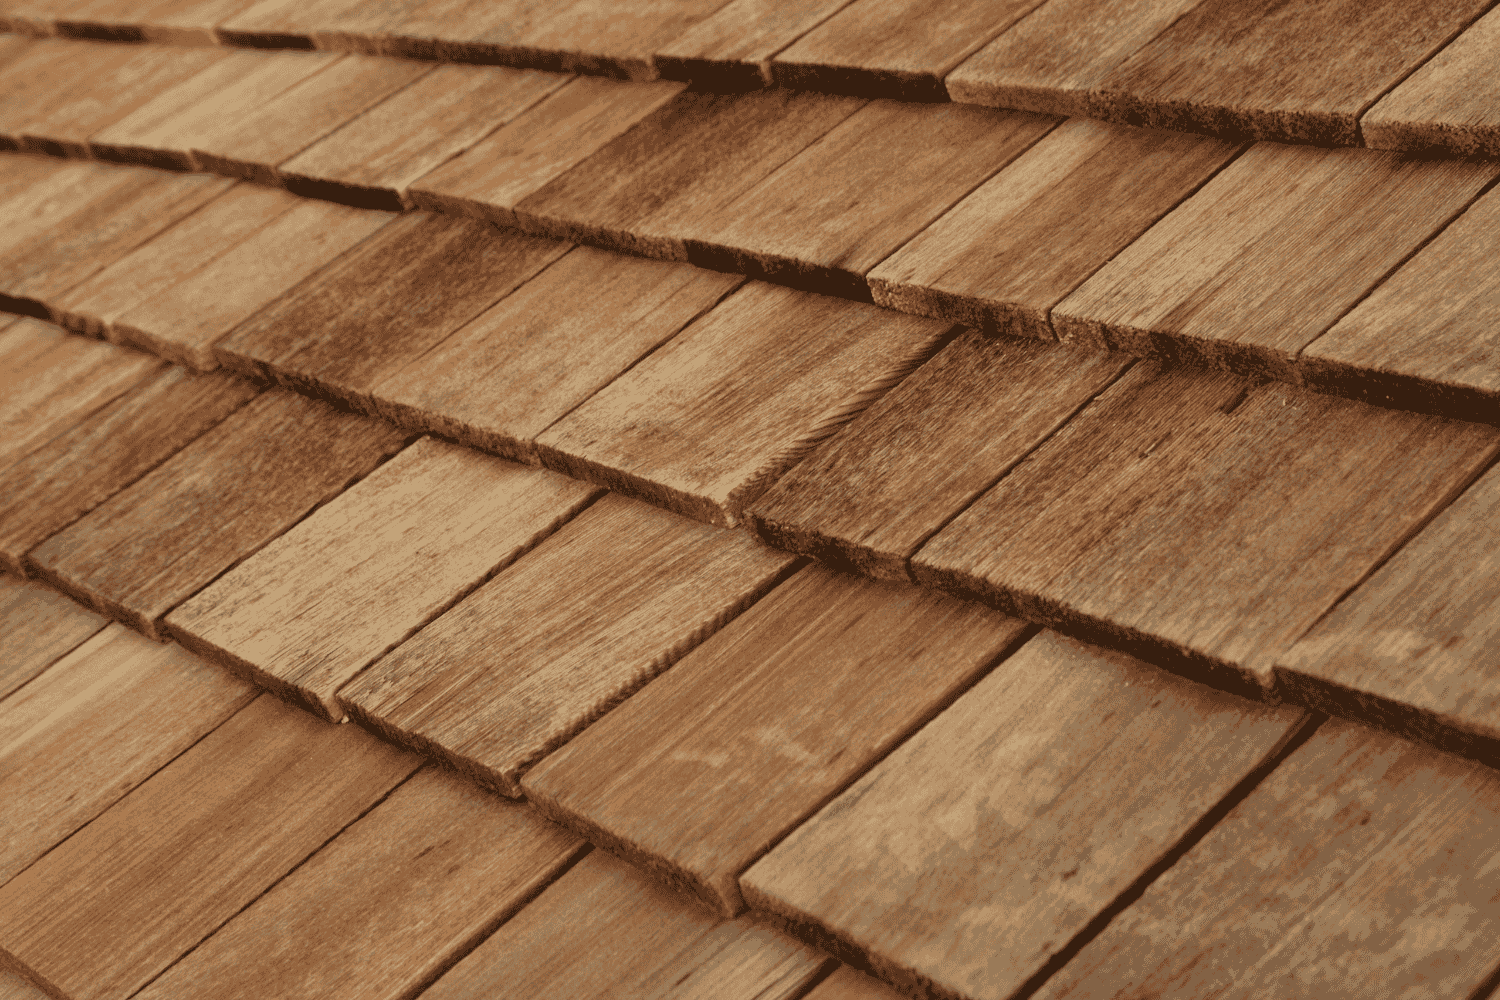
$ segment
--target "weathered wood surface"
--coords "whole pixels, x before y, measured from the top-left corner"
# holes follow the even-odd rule
[[[0,797],[6,804],[6,836],[0,851],[0,885],[12,878],[251,701],[257,689],[173,645],[156,644],[113,623],[51,666],[0,705]]]
[[[627,370],[740,285],[743,277],[577,246],[505,298],[424,353],[374,382],[368,393],[375,410],[403,426],[432,432],[505,456],[534,462],[533,439]]]
[[[1422,64],[1486,9],[1489,0],[1436,0],[1416,6],[1397,0],[1207,0],[1186,13],[1106,76],[1089,108],[1092,115],[1165,127],[1223,134],[1235,139],[1248,138],[1341,145],[1359,144],[1358,117],[1379,97]]]
[[[7,468],[0,482],[0,568],[18,574],[24,571],[26,553],[135,481],[246,403],[259,391],[255,385],[220,375],[195,375],[180,368],[165,368]]]
[[[1296,380],[1291,367],[1300,351],[1337,321],[1389,273],[1462,210],[1500,173],[1500,163],[1416,161],[1393,153],[1259,143],[1111,261],[1052,311],[1052,323],[1060,338],[1136,353],[1197,356],[1239,371]]]
[[[214,347],[230,330],[352,247],[379,230],[394,217],[389,213],[366,211],[320,201],[302,201],[239,244],[166,291],[123,312],[108,329],[111,337],[197,370],[212,370],[220,365]]]
[[[26,124],[52,100],[59,90],[66,89],[79,57],[96,48],[83,42],[52,38],[41,38],[31,41],[0,68],[0,141],[9,149],[14,149]],[[100,51],[98,61],[101,72],[107,74],[129,53]]]
[[[134,484],[34,550],[29,557],[34,572],[76,598],[154,638],[164,638],[158,622],[169,611],[330,500],[402,447],[408,435],[383,422],[340,412],[325,404],[283,390],[265,393]]]
[[[191,649],[252,676],[256,681],[334,721],[345,713],[334,692],[368,664],[397,645],[567,521],[597,493],[593,489],[544,470],[524,467],[431,439],[422,439],[171,613],[165,621],[173,636]]]
[[[770,58],[850,4],[851,0],[734,0],[656,51],[654,61],[659,73],[668,78],[694,81],[699,85],[715,91],[747,89],[774,84]]]
[[[738,877],[748,866],[958,696],[1024,636],[1025,624],[987,609],[905,585],[862,580],[815,567],[804,568],[638,694],[542,762],[522,782],[529,801],[541,812],[702,898],[728,917],[744,911]]]
[[[581,75],[564,84],[514,120],[411,185],[407,197],[416,207],[478,216],[507,226],[516,224],[512,208],[519,201],[561,175],[681,93],[686,84],[665,82],[629,83]]]
[[[947,101],[942,79],[961,62],[1040,4],[1043,0],[856,0],[774,57],[772,70],[775,81],[786,86],[912,101]]]
[[[16,973],[0,968],[0,1000],[49,1000],[46,994],[34,985]]]
[[[184,45],[204,46],[217,44],[216,25],[250,7],[256,0],[155,0],[149,3],[138,0],[93,0],[80,6],[73,7],[58,22],[58,29],[65,34],[122,41],[148,41]]]
[[[421,761],[352,726],[333,726],[263,694],[0,890],[0,951],[69,1000],[94,1000],[131,995],[227,921],[416,770]]]
[[[1277,681],[1299,699],[1324,709],[1367,720],[1493,763],[1500,762],[1500,566],[1500,470],[1489,471],[1277,660]]]
[[[417,773],[179,963],[137,996],[144,1000],[199,997],[214,1000],[258,1000],[269,995],[291,1000],[340,994],[375,1000],[403,1000],[431,981],[551,881],[587,845],[523,806],[491,797],[453,774],[429,766]]]
[[[691,261],[858,298],[870,297],[865,274],[1048,132],[1058,122],[1054,118],[959,104],[941,107],[873,100],[753,188],[694,222],[681,222]]]
[[[1204,997],[1314,996],[1331,1000],[1377,996],[1479,996],[1500,959],[1500,782],[1492,771],[1369,729],[1335,720],[1322,727],[1035,995],[1041,1000],[1105,996],[1170,1000]]]
[[[1139,362],[1015,470],[930,540],[911,561],[918,581],[989,601],[1036,622],[1099,629],[1114,642],[1144,642],[1156,655],[1187,658],[1183,667],[1247,691],[1269,682],[1274,661],[1328,609],[1444,507],[1500,453],[1500,431],[1480,425],[1378,408],[1273,382],[1258,385],[1220,372]]]
[[[340,56],[324,53],[234,51],[181,83],[166,90],[89,139],[90,151],[100,158],[180,170],[194,168],[190,152],[200,139],[228,121],[247,117],[285,91],[333,64]]]
[[[1115,68],[1202,0],[1047,0],[947,74],[944,81],[948,95],[956,101],[1071,116],[1089,116],[1091,94]]]
[[[285,191],[238,183],[93,276],[46,302],[53,320],[73,330],[103,337],[108,336],[115,320],[132,308],[160,296],[303,202]]]
[[[1500,158],[1500,79],[1493,71],[1494,53],[1500,49],[1500,11],[1491,10],[1367,111],[1359,121],[1364,143],[1373,148],[1436,151],[1452,155],[1483,155]]]
[[[729,922],[711,915],[695,901],[673,892],[629,864],[595,849],[424,993],[433,1000],[466,1000],[478,996],[499,1000],[551,996],[593,1000],[621,997],[715,997],[724,1000],[792,1000],[831,963],[812,948],[747,919]]]
[[[522,795],[520,777],[526,770],[629,697],[768,592],[792,568],[793,556],[757,545],[747,534],[708,527],[609,493],[573,521],[341,690],[339,700],[352,717],[415,749],[439,756],[487,787],[516,798]]]
[[[1016,335],[1055,339],[1049,316],[1052,308],[1228,163],[1240,148],[1211,138],[1076,119],[1063,123],[868,273],[873,299],[881,305]]]
[[[769,543],[882,579],[909,580],[908,561],[920,546],[1064,424],[1126,369],[1131,360],[1118,355],[1079,351],[1063,345],[987,337],[969,330],[797,465],[747,509],[747,521]]]
[[[899,1000],[903,995],[887,984],[847,965],[841,965],[834,973],[807,994],[807,1000]]]
[[[836,949],[861,955],[886,978],[912,991],[999,1000],[1013,995],[1123,892],[1204,824],[1205,816],[1240,784],[1268,767],[1308,719],[1299,709],[1266,707],[1178,678],[1127,657],[1045,632],[1032,640],[746,872],[740,882],[748,903],[817,929]]]
[[[360,206],[395,210],[403,207],[407,186],[488,135],[567,82],[567,76],[498,66],[445,65],[435,69],[280,166],[278,172],[286,186],[295,193],[343,201]]]
[[[370,391],[379,380],[412,362],[570,250],[569,244],[504,231],[478,219],[410,212],[397,219],[229,334],[215,349],[222,365],[245,374],[274,378],[286,384],[332,395],[373,413]]]
[[[350,54],[241,116],[234,116],[195,137],[190,147],[191,159],[198,169],[250,179],[262,184],[278,184],[278,166],[433,69],[430,64]]]
[[[52,325],[27,317],[10,324],[0,335],[0,445],[0,471],[8,467],[165,369],[160,360],[145,354],[72,336]]]
[[[760,283],[746,285],[536,439],[540,459],[555,468],[714,524],[735,525],[743,509],[805,454],[921,364],[940,347],[948,327],[935,321],[901,315],[871,306]]]
[[[284,0],[261,0],[237,14],[227,18],[217,26],[216,33],[223,41],[232,45],[308,49],[314,48],[313,32],[317,26],[331,24],[335,18],[348,9],[365,5],[368,0],[307,0],[292,4]]]
[[[1302,350],[1296,369],[1305,382],[1321,389],[1367,398],[1377,402],[1493,423],[1500,422],[1500,276],[1494,264],[1500,253],[1500,195],[1492,190],[1472,205],[1329,330]]]
[[[0,702],[106,626],[106,620],[54,591],[38,584],[0,574]]]
[[[860,100],[777,88],[722,95],[693,91],[683,92],[578,165],[514,204],[515,223],[527,231],[674,260],[688,259],[682,236],[700,234],[701,220],[753,188],[864,105]]]

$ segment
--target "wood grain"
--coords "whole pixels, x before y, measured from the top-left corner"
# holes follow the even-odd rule
[[[658,262],[583,246],[574,248],[509,295],[420,356],[391,371],[368,391],[376,411],[402,426],[435,433],[504,456],[535,463],[534,438],[614,380],[741,284],[744,279],[677,263]]]
[[[941,108],[874,100],[847,118],[752,189],[682,227],[692,262],[857,298],[870,298],[865,274],[1048,132],[1057,122],[1053,118],[965,105],[951,105]]]
[[[1258,385],[1227,374],[1151,362],[1137,364],[1010,474],[931,539],[911,561],[918,581],[989,601],[1034,621],[1101,630],[1114,643],[1136,643],[1214,682],[1251,693],[1270,682],[1272,663],[1324,613],[1464,489],[1500,450],[1500,433],[1492,428],[1369,406],[1272,382]]]
[[[807,994],[807,1000],[898,1000],[902,995],[889,985],[847,965],[841,965],[832,975]]]
[[[165,622],[174,637],[191,649],[252,676],[259,683],[327,718],[338,720],[345,712],[334,696],[338,688],[567,521],[596,494],[594,490],[543,470],[526,468],[430,439],[422,439],[171,613]]]
[[[105,627],[106,620],[49,588],[0,574],[0,701],[4,700],[47,668]]]
[[[567,82],[567,76],[495,66],[447,66],[436,68],[277,168],[283,183],[294,193],[343,201],[363,207],[397,210],[404,205],[407,186],[488,135]]]
[[[61,33],[77,37],[90,37],[118,41],[143,41],[167,43],[177,46],[213,46],[218,41],[214,28],[220,22],[252,6],[254,0],[133,0],[93,0],[83,5],[70,9],[65,19],[58,20],[58,28]]]
[[[364,4],[367,0],[303,0],[294,4],[287,0],[261,0],[237,14],[226,19],[217,26],[215,32],[222,42],[229,45],[271,48],[311,49],[315,47],[312,35],[315,26],[329,23],[345,10]]]
[[[1365,113],[1359,121],[1365,145],[1380,149],[1429,150],[1460,156],[1477,155],[1500,157],[1500,82],[1490,70],[1493,54],[1500,45],[1500,11],[1490,11],[1424,64]]]
[[[1500,251],[1500,197],[1492,188],[1327,332],[1307,346],[1298,358],[1297,372],[1305,382],[1326,391],[1366,398],[1379,403],[1493,423],[1500,422],[1500,334],[1500,280],[1493,263]]]
[[[251,701],[257,689],[175,646],[155,644],[113,623],[73,650],[4,702],[0,710],[0,793],[7,803],[6,838],[0,853],[0,885],[11,879]]]
[[[26,571],[25,554],[136,480],[249,401],[259,391],[255,385],[220,375],[194,375],[182,369],[162,367],[127,392],[8,467],[0,481],[0,568],[19,575]]]
[[[661,82],[629,83],[581,75],[561,86],[518,117],[466,151],[415,182],[407,192],[412,205],[430,210],[471,215],[504,225],[516,225],[513,205],[587,158],[680,94],[686,84]]]
[[[1344,150],[1262,143],[1252,147],[1193,196],[1118,255],[1053,310],[1052,322],[1060,338],[1142,354],[1195,356],[1242,372],[1295,380],[1292,367],[1298,353],[1346,313],[1399,264],[1463,210],[1500,172],[1500,164],[1422,161],[1370,150]]]
[[[416,770],[421,761],[351,726],[332,726],[263,694],[0,890],[0,952],[52,993],[85,1000],[131,995],[199,943]]]
[[[750,190],[863,106],[859,99],[765,88],[745,93],[719,95],[694,91],[683,92],[582,162],[514,205],[515,223],[526,231],[668,259],[687,260],[682,235],[698,233],[699,220]]]
[[[13,55],[0,70],[0,140],[7,149],[16,149],[24,125],[44,109],[61,89],[66,90],[77,60],[97,48],[82,42],[52,38],[38,38]],[[96,54],[101,72],[109,74],[129,53],[105,50]]]
[[[1074,119],[1063,123],[868,273],[870,289],[877,304],[1015,335],[1054,339],[1050,310],[1230,161],[1239,149],[1216,139]]]
[[[370,391],[376,383],[424,354],[568,251],[568,244],[516,234],[475,219],[411,212],[395,220],[230,333],[214,349],[223,365],[240,373],[277,379],[284,384],[333,396],[373,413]]]
[[[1047,0],[951,71],[944,80],[948,95],[955,101],[1063,115],[1089,116],[1091,95],[1114,69],[1202,0]]]
[[[78,600],[157,639],[161,639],[160,619],[170,610],[249,556],[397,452],[410,438],[384,422],[337,411],[326,404],[281,390],[265,393],[141,479],[30,553],[30,566],[40,576]]]
[[[16,973],[0,968],[0,1000],[48,1000],[47,995],[27,980]]]
[[[908,101],[943,101],[948,99],[942,81],[949,71],[1040,4],[1041,0],[857,0],[774,57],[772,69],[775,82],[786,86]]]
[[[550,996],[595,1000],[624,996],[674,997],[713,996],[731,1000],[793,1000],[831,963],[806,945],[747,919],[729,922],[709,914],[690,898],[678,895],[634,867],[602,851],[594,850],[436,983],[425,995],[435,1000],[466,1000],[479,996],[497,1000]]]
[[[1330,721],[1301,746],[1205,837],[1079,953],[1035,996],[1049,1000],[1107,995],[1125,998],[1249,997],[1303,995],[1334,999],[1373,996],[1479,996],[1500,959],[1496,836],[1500,829],[1500,785],[1494,772],[1356,725]]]
[[[661,673],[770,590],[792,568],[793,556],[759,546],[746,534],[707,527],[614,494],[608,495],[341,690],[338,699],[351,716],[415,750],[441,757],[483,785],[510,797],[521,797],[520,775]]]
[[[852,0],[733,0],[712,15],[657,50],[653,61],[662,77],[692,81],[714,91],[748,89],[775,84],[770,58],[847,6]]]
[[[289,1000],[344,994],[377,1000],[402,1000],[425,986],[551,881],[586,845],[576,837],[546,822],[524,806],[492,798],[451,773],[427,766],[353,824],[139,995],[142,1000],[200,997],[216,1000],[250,1000],[271,994]]]
[[[969,330],[798,464],[747,509],[746,519],[768,543],[881,579],[910,580],[908,562],[920,545],[1004,476],[1124,371],[1131,361],[1121,356],[1078,351],[1063,345],[991,338]]]
[[[740,881],[747,901],[819,932],[841,952],[858,954],[907,992],[997,999],[1011,996],[1117,897],[1185,838],[1190,843],[1206,814],[1248,778],[1267,769],[1308,718],[1299,709],[1265,707],[1174,677],[1130,658],[1045,632],[1035,638],[747,871]]]
[[[109,326],[109,337],[198,370],[212,370],[220,364],[213,346],[232,329],[392,220],[390,213],[366,211],[324,202],[309,201],[298,204],[239,244],[167,290],[126,310]]]
[[[1205,131],[1230,137],[1357,146],[1359,116],[1383,94],[1427,60],[1486,9],[1488,0],[1440,0],[1415,7],[1397,0],[1207,0],[1186,13],[1106,76],[1089,108],[1092,115],[1168,128]]]
[[[646,688],[535,767],[521,784],[537,810],[696,895],[728,917],[744,911],[738,877],[752,863],[959,695],[1022,638],[1025,624],[986,609],[900,584],[865,581],[809,566],[772,592]]]
[[[940,347],[947,330],[943,324],[832,298],[751,282],[537,438],[538,457],[549,466],[714,524],[734,525],[745,507],[817,444],[920,365]]]
[[[1278,659],[1277,681],[1300,700],[1345,715],[1366,720],[1489,762],[1500,761],[1500,656],[1500,593],[1494,568],[1500,564],[1500,542],[1494,527],[1500,514],[1500,471],[1490,470]]]

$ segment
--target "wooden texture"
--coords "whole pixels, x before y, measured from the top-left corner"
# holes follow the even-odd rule
[[[392,214],[315,201],[298,204],[216,259],[159,294],[124,311],[109,327],[110,338],[133,345],[196,370],[212,370],[220,364],[213,346],[232,329],[389,222]]]
[[[684,226],[690,260],[723,270],[735,270],[817,290],[869,299],[865,274],[1043,136],[1057,123],[1053,118],[965,105],[951,105],[941,108],[874,100],[829,131],[825,136],[745,193]]]
[[[37,574],[84,603],[155,638],[164,638],[158,623],[166,613],[328,501],[402,447],[409,438],[384,422],[348,414],[290,392],[267,392],[134,484],[31,553],[30,565]]]
[[[1062,124],[869,272],[868,279],[875,302],[892,308],[956,321],[987,330],[1051,340],[1055,337],[1049,317],[1052,308],[1225,165],[1239,149],[1219,140],[1074,118]]]
[[[537,766],[522,782],[530,802],[543,813],[695,894],[728,917],[746,909],[737,882],[745,869],[909,735],[942,710],[1022,638],[1025,624],[987,609],[899,584],[865,581],[809,566],[772,592],[660,678]]]
[[[1500,470],[1489,471],[1277,660],[1277,680],[1299,699],[1326,709],[1367,720],[1493,763],[1500,762],[1500,581],[1500,532]]]
[[[376,382],[415,360],[566,253],[570,245],[500,230],[482,220],[411,212],[394,221],[229,334],[215,349],[222,364],[235,370],[276,379],[289,385],[332,395],[373,413],[369,395]]]
[[[59,91],[66,91],[77,61],[98,48],[87,43],[55,38],[41,38],[31,42],[0,67],[0,140],[7,149],[16,149],[24,126],[55,99]],[[98,52],[97,62],[102,73],[109,74],[129,53],[105,50]]]
[[[0,967],[0,1000],[49,1000],[46,994],[18,974],[4,969]]]
[[[205,46],[218,44],[214,28],[221,21],[239,13],[252,5],[254,0],[108,0],[91,0],[81,5],[72,7],[58,23],[59,32],[76,37],[88,37],[116,41],[148,41],[184,45]]]
[[[0,702],[105,627],[106,620],[50,589],[5,575],[0,575]]]
[[[194,138],[190,156],[197,169],[249,179],[264,184],[278,184],[278,166],[433,69],[430,65],[415,62],[350,55],[297,84],[242,116],[235,116]]]
[[[283,191],[239,183],[86,280],[46,302],[54,321],[76,331],[107,338],[115,320],[132,308],[165,293],[299,204],[301,200]]]
[[[659,998],[715,997],[721,1000],[794,1000],[832,963],[811,948],[770,928],[744,919],[727,923],[606,852],[594,850],[423,994],[433,1000],[513,1000],[543,996],[567,997],[571,1000],[604,1000],[621,996]]]
[[[1500,195],[1491,189],[1328,331],[1305,348],[1296,367],[1304,381],[1324,390],[1368,398],[1381,403],[1493,423],[1500,422],[1500,275],[1494,265],[1500,254]]]
[[[447,772],[427,766],[141,993],[141,1000],[199,997],[215,1000],[257,1000],[268,995],[293,1000],[342,994],[369,1000],[403,1000],[426,985],[551,881],[587,845],[521,805],[497,800]]]
[[[336,62],[338,55],[317,53],[235,51],[161,94],[90,138],[90,151],[99,158],[180,170],[195,168],[190,151],[203,139],[229,122],[245,119],[279,95]]]
[[[898,1000],[903,996],[889,985],[847,965],[842,965],[830,976],[807,994],[807,1000]]]
[[[847,6],[852,0],[733,0],[712,15],[656,51],[654,62],[662,75],[669,78],[694,81],[700,86],[722,91],[774,85],[770,58]]]
[[[382,798],[421,764],[419,759],[395,749],[353,726],[332,726],[263,694],[0,890],[0,952],[55,994],[86,1000],[132,995]]]
[[[943,101],[948,99],[942,81],[948,72],[1042,2],[1038,0],[857,0],[774,57],[772,72],[777,83],[787,86],[909,101]]]
[[[178,367],[161,371],[9,467],[0,481],[0,567],[18,574],[26,568],[24,554],[129,485],[244,404],[259,391],[255,385],[218,375],[196,376]]]
[[[1397,0],[1207,0],[1186,13],[1106,76],[1089,111],[1095,116],[1138,121],[1158,127],[1208,131],[1232,137],[1357,146],[1359,116],[1384,93],[1432,56],[1488,7],[1488,0],[1436,0],[1416,6]]]
[[[1356,725],[1330,721],[1301,746],[1205,837],[1034,995],[1041,1000],[1103,996],[1173,1000],[1210,996],[1230,1000],[1266,996],[1315,996],[1319,998],[1481,996],[1500,958],[1500,850],[1500,782],[1491,771]]]
[[[0,706],[0,796],[6,803],[6,838],[0,852],[0,884],[4,884],[251,701],[255,688],[175,646],[153,643],[113,623],[54,664]]]
[[[479,316],[418,357],[391,371],[368,391],[376,410],[402,426],[429,431],[498,454],[534,462],[533,439],[611,382],[740,285],[744,279],[677,263],[652,261],[588,247],[576,247]]]
[[[1300,710],[1261,706],[1175,677],[1124,656],[1045,632],[1031,641],[751,868],[740,880],[747,900],[822,935],[836,950],[863,956],[886,978],[925,994],[996,999],[1012,996],[1123,892],[1185,840],[1190,844],[1212,810],[1244,782],[1267,769],[1307,720]]]
[[[295,193],[334,199],[365,207],[400,209],[409,185],[488,135],[567,82],[567,76],[495,66],[447,66],[435,69],[280,166],[278,172],[286,186]]]
[[[1063,345],[991,338],[969,330],[792,469],[747,510],[747,521],[771,544],[882,579],[909,580],[909,558],[930,537],[1005,475],[1120,375],[1130,363],[1124,356],[1077,351]]]
[[[216,33],[223,42],[230,45],[278,48],[311,49],[314,45],[312,33],[316,25],[328,24],[344,10],[362,5],[367,0],[303,0],[293,3],[288,0],[261,0],[237,14],[222,21],[216,28]]]
[[[944,80],[948,95],[955,101],[1072,116],[1089,116],[1091,94],[1117,66],[1202,0],[1047,0],[951,71]]]
[[[519,798],[523,772],[612,709],[759,599],[791,569],[793,556],[759,546],[746,534],[707,527],[610,493],[515,564],[345,687],[338,699],[352,717],[417,750],[439,756],[486,787]]]
[[[684,83],[628,83],[581,75],[562,85],[516,119],[414,183],[407,192],[408,200],[416,207],[475,216],[506,225],[514,225],[513,205],[563,174],[682,92]]]
[[[937,322],[893,313],[870,306],[754,282],[741,289],[536,439],[542,461],[575,477],[589,479],[711,523],[734,525],[745,507],[800,458],[916,368],[940,347],[947,328]]]
[[[1500,49],[1500,12],[1493,9],[1368,110],[1359,121],[1365,144],[1374,148],[1439,151],[1451,155],[1483,155],[1500,158],[1500,80],[1493,71],[1494,53]]]
[[[699,220],[753,188],[864,105],[857,99],[778,89],[763,89],[737,94],[718,95],[694,91],[683,92],[578,165],[515,204],[513,212],[517,225],[528,231],[673,260],[688,258],[681,236],[698,232]]]
[[[1245,373],[1265,374],[1296,381],[1291,369],[1298,353],[1346,313],[1390,272],[1469,204],[1500,171],[1498,164],[1421,161],[1369,150],[1339,150],[1263,143],[1252,147],[1188,200],[1122,252],[1052,311],[1058,337],[1135,353],[1197,356]]]
[[[345,712],[333,696],[341,685],[548,535],[591,499],[595,491],[549,472],[519,466],[430,439],[422,439],[174,611],[165,621],[173,636],[192,649],[251,675],[260,683],[335,721]]]
[[[1142,642],[1158,656],[1186,658],[1185,668],[1248,691],[1270,681],[1272,664],[1306,629],[1466,487],[1500,451],[1500,433],[1492,428],[1369,406],[1275,383],[1255,384],[1225,373],[1139,362],[1022,464],[929,541],[911,561],[918,581],[989,601],[1032,620],[1101,630],[1113,642]]]

